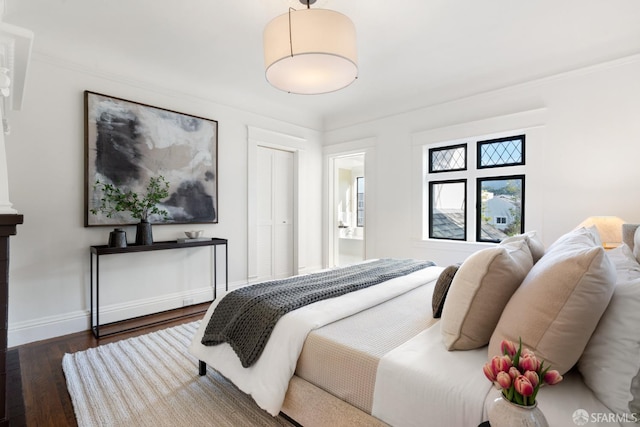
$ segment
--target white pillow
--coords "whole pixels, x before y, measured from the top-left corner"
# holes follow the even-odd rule
[[[599,323],[578,362],[578,368],[582,375],[585,383],[594,393],[597,398],[613,411],[619,414],[626,414],[632,412],[630,403],[634,398],[632,391],[632,385],[636,386],[634,405],[636,410],[640,398],[637,381],[633,384],[633,380],[640,370],[640,335],[637,330],[640,323],[640,277],[633,281],[616,284],[612,298]]]
[[[584,227],[580,227],[573,230],[561,236],[554,242],[550,245],[546,252],[553,250],[559,246],[573,245],[573,246],[577,245],[598,246],[602,247],[602,245],[598,244],[598,240],[592,230]]]
[[[607,251],[606,254],[613,263],[617,272],[617,283],[624,283],[635,279],[640,278],[640,265],[630,249],[625,243],[615,248]]]
[[[603,246],[603,242],[602,242],[600,234],[596,226],[592,224],[592,226],[587,227],[587,229],[592,235],[595,242],[597,246]]]
[[[635,232],[634,237],[634,244],[633,253],[637,261],[640,262],[640,227],[638,227]]]
[[[629,406],[630,412],[636,414],[640,413],[640,372],[632,379],[631,390],[633,395],[633,399]]]
[[[506,238],[501,241],[501,244],[505,244],[517,241],[524,240],[527,244],[531,253],[533,260],[534,265],[544,254],[545,250],[544,244],[536,231],[530,231],[522,234],[519,234]]]

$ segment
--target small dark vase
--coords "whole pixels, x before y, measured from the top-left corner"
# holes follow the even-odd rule
[[[142,220],[137,224],[136,231],[136,242],[135,240],[136,245],[149,245],[153,244],[152,228],[151,224],[146,220]]]
[[[123,248],[127,246],[126,234],[124,230],[120,228],[116,228],[110,233],[109,238],[109,242],[108,246],[110,247]]]

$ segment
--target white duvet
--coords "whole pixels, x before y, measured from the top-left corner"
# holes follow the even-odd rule
[[[274,416],[280,412],[290,380],[294,373],[298,359],[307,335],[310,331],[386,301],[431,281],[436,280],[443,267],[432,266],[398,278],[335,298],[317,302],[288,313],[278,321],[262,354],[255,364],[248,368],[243,368],[238,358],[230,346],[226,343],[214,346],[205,346],[200,343],[207,324],[219,300],[213,303],[207,312],[189,348],[189,352],[212,367],[234,383],[239,389],[252,396],[259,406]]]
[[[482,422],[485,399],[492,386],[483,373],[482,367],[487,360],[487,347],[465,351],[448,351],[442,341],[440,321],[388,353],[379,362],[377,373],[371,414],[393,426],[476,426]]]

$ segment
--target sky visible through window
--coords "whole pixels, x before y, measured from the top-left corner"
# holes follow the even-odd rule
[[[482,141],[478,143],[479,155],[479,161],[478,168],[523,164],[524,162],[523,156],[524,148],[524,136],[519,136],[508,139],[503,139],[487,141]]]

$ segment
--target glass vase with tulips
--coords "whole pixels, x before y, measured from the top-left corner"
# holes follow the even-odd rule
[[[502,396],[509,401],[524,406],[535,406],[537,393],[543,384],[550,385],[558,384],[563,378],[557,370],[552,370],[544,366],[544,361],[539,360],[531,350],[522,347],[521,338],[518,347],[512,341],[506,340],[501,341],[501,356],[495,356],[483,366],[483,371],[487,378],[499,387],[502,391]]]

